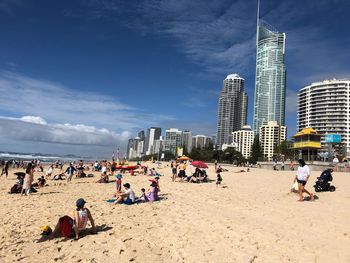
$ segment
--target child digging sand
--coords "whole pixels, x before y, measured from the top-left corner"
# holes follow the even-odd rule
[[[216,187],[217,187],[221,184],[222,180],[222,178],[220,174],[220,173],[217,174]]]

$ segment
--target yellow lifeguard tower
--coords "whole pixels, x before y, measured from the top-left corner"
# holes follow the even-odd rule
[[[297,133],[293,136],[294,140],[293,149],[295,150],[299,150],[299,156],[305,160],[307,161],[314,160],[316,159],[317,155],[317,150],[321,148],[321,135],[316,132],[313,128],[309,127],[304,129]]]

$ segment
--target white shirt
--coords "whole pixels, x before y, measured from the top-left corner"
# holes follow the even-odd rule
[[[107,172],[107,167],[106,166],[102,166],[101,173]]]
[[[49,168],[46,174],[49,175],[51,175],[53,171],[52,167],[49,167]]]
[[[299,180],[306,181],[308,178],[310,174],[310,170],[308,166],[306,165],[302,166],[304,167],[299,166],[297,172],[297,179]]]
[[[126,189],[125,194],[129,195],[128,196],[128,199],[129,197],[132,201],[133,203],[135,200],[135,193],[134,192],[131,188],[127,190]]]
[[[339,161],[337,157],[336,156],[333,160],[334,165],[335,164],[338,164],[339,162]]]

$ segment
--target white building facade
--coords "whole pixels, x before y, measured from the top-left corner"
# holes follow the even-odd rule
[[[268,159],[270,161],[272,160],[277,146],[282,142],[286,140],[287,131],[286,126],[283,126],[279,125],[277,121],[269,121],[266,125],[262,125],[259,130],[259,139],[264,157]]]
[[[236,145],[235,150],[239,151],[247,160],[251,155],[252,148],[254,137],[254,133],[250,126],[248,125],[244,125],[241,130],[236,131],[232,133],[233,139],[233,143]]]
[[[170,128],[170,129],[165,131],[164,152],[165,151],[169,151],[176,155],[178,146],[179,147],[182,147],[182,131],[181,131],[176,128]]]
[[[152,127],[148,129],[147,132],[145,144],[145,153],[146,155],[150,155],[155,153],[154,148],[154,144],[155,140],[159,140],[161,135],[161,128],[159,127]]]
[[[346,147],[349,156],[350,150],[350,80],[342,80],[332,79],[314,83],[299,90],[298,95],[298,116],[297,123],[298,131],[308,127],[314,128],[321,136],[321,146],[324,150],[326,148],[325,137],[326,134],[337,134],[341,135],[341,141]]]

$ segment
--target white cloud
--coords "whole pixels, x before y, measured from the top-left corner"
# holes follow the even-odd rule
[[[36,116],[24,116],[19,119],[22,120],[22,121],[32,123],[45,125],[47,124],[46,120],[43,119],[43,118]]]
[[[122,102],[116,97],[102,95],[97,92],[90,92],[70,89],[60,84],[52,82],[46,80],[36,79],[16,73],[0,71],[0,109],[10,112],[12,116],[40,116],[42,119],[26,117],[23,120],[32,122],[41,123],[48,121],[51,123],[70,123],[74,124],[81,123],[88,126],[102,127],[120,132],[127,130],[128,131],[154,125],[163,120],[175,119],[173,117],[150,113],[137,109]]]
[[[6,71],[0,71],[0,114],[7,116],[0,118],[0,134],[2,144],[10,145],[9,140],[26,142],[25,145],[32,145],[33,151],[37,148],[36,142],[47,143],[53,143],[60,148],[60,152],[71,153],[74,149],[76,154],[80,148],[84,155],[90,155],[89,151],[98,148],[101,153],[105,154],[107,149],[99,149],[103,147],[111,149],[117,145],[121,148],[125,147],[128,139],[138,130],[157,125],[164,121],[174,120],[173,116],[168,116],[146,112],[128,105],[114,97],[102,95],[97,92],[89,92],[70,89],[60,84],[45,80],[32,78],[27,76]],[[68,145],[80,145],[76,150]],[[16,142],[16,151],[21,147]],[[24,147],[22,151],[28,152],[28,149]],[[45,150],[43,143],[40,149]],[[55,148],[48,152],[55,152]],[[8,151],[13,148],[7,147]],[[4,138],[8,138],[7,142]]]
[[[100,129],[93,126],[88,126],[81,124],[74,125],[70,124],[50,124],[48,123],[40,117],[34,116],[27,116],[20,118],[14,118],[0,117],[0,135],[14,140],[38,142],[44,142],[60,144],[81,145],[108,146],[113,146],[117,144],[124,144],[131,135],[130,132],[124,131],[121,135],[104,128]]]

